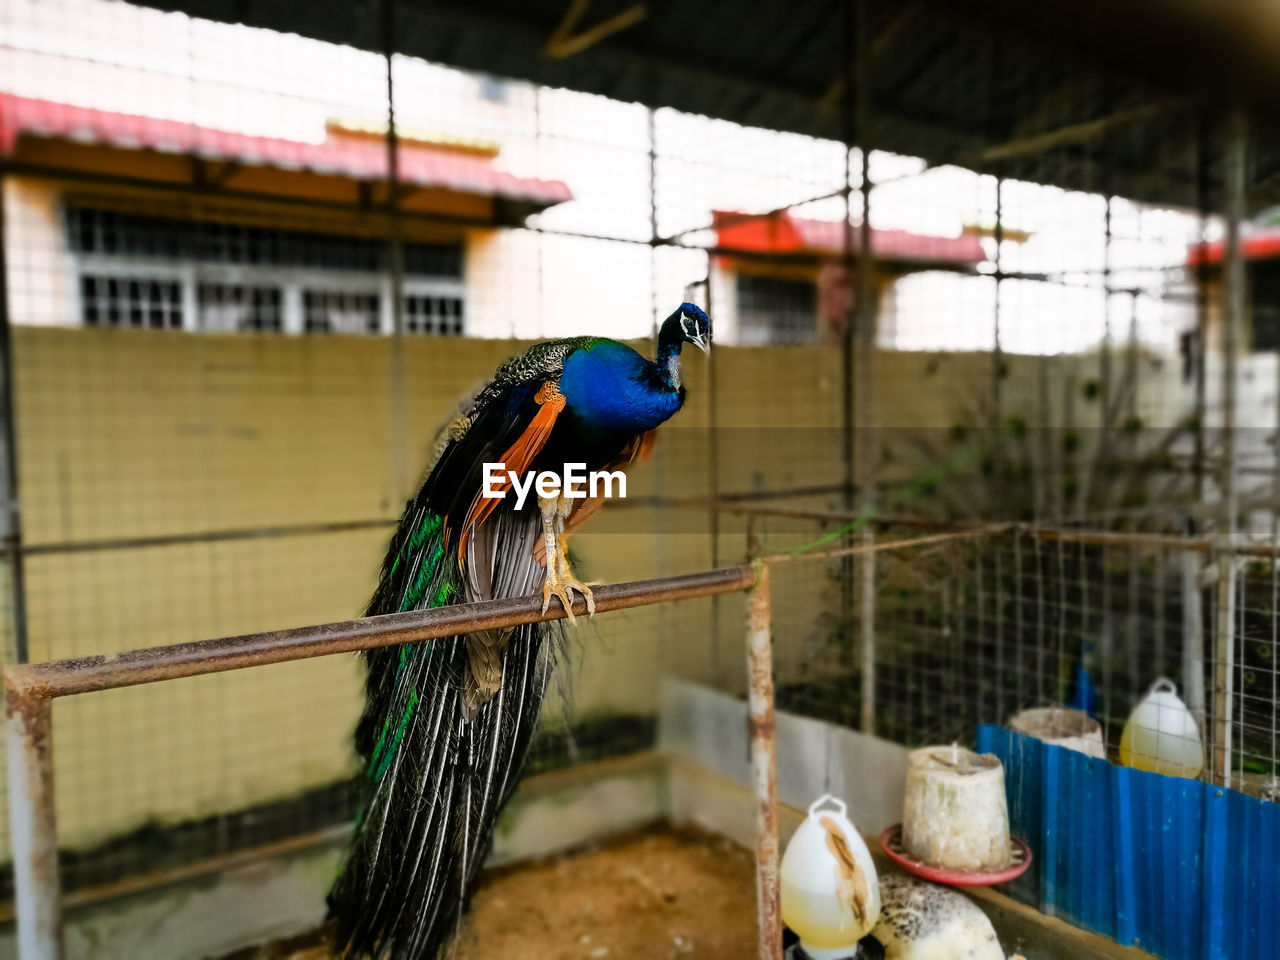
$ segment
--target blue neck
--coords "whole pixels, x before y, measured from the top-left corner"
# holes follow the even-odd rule
[[[660,342],[654,364],[658,380],[668,389],[678,391],[682,385],[681,362],[680,356],[682,344],[680,339],[673,342]]]
[[[679,384],[679,348],[660,347],[656,361],[648,361],[626,345],[612,341],[604,341],[589,348],[576,351],[567,356],[559,386],[575,415],[599,427],[609,429],[640,432],[656,427],[676,412],[683,403],[684,390]]]

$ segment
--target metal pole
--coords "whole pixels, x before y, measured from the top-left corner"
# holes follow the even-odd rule
[[[756,798],[756,878],[759,938],[758,960],[782,960],[782,940],[780,901],[775,736],[776,728],[774,703],[769,574],[768,567],[761,564],[755,585],[748,597],[746,632],[748,689],[748,728],[752,777]]]
[[[13,633],[13,653],[16,663],[26,663],[29,657],[26,609],[25,578],[25,559],[23,551],[20,503],[18,489],[18,454],[16,438],[16,415],[14,404],[12,339],[7,293],[7,267],[5,255],[6,231],[5,178],[0,174],[0,398],[2,423],[0,427],[0,539],[8,563],[12,605],[10,621]]]
[[[318,625],[134,650],[112,655],[75,658],[9,667],[5,672],[6,689],[24,694],[53,698],[337,654],[565,618],[564,607],[554,603],[543,613],[540,595],[519,596]],[[594,592],[597,613],[746,590],[756,582],[756,568],[745,565],[689,574],[595,587]],[[578,596],[572,605],[575,615],[586,616],[585,602]]]
[[[6,685],[6,739],[10,830],[15,888],[18,952],[19,960],[59,960],[63,954],[61,914],[61,892],[59,884],[52,753],[51,701],[43,696],[25,694]]]
[[[875,393],[873,385],[874,357],[877,344],[877,302],[873,234],[870,222],[872,184],[870,179],[871,51],[869,39],[870,19],[867,0],[859,0],[856,36],[857,94],[857,133],[861,154],[861,214],[857,296],[857,347],[855,355],[855,388],[859,393],[856,408],[870,423]],[[860,730],[868,734],[875,733],[876,681],[876,589],[876,559],[870,551],[860,562],[860,612],[861,691]],[[876,426],[868,430],[860,432],[856,461],[859,471],[859,508],[865,515],[875,509],[875,466],[879,461]],[[868,526],[863,533],[863,544],[874,544],[875,531]]]
[[[1205,637],[1203,613],[1203,589],[1200,584],[1201,560],[1194,553],[1188,552],[1181,557],[1181,574],[1184,698],[1198,725],[1203,738],[1208,739],[1205,687]],[[1205,452],[1206,420],[1206,361],[1209,320],[1209,268],[1206,256],[1201,256],[1195,270],[1196,298],[1196,328],[1190,342],[1191,373],[1194,381],[1193,448],[1194,503],[1204,503],[1206,489]],[[1198,246],[1201,251],[1207,250],[1209,212],[1210,126],[1206,109],[1202,108],[1197,115],[1196,138],[1196,189],[1199,214]],[[1189,514],[1186,521],[1186,533],[1192,537],[1201,532],[1198,520]]]
[[[1218,583],[1213,644],[1214,684],[1213,776],[1216,783],[1230,786],[1234,701],[1234,637],[1232,633],[1235,578],[1235,557],[1231,549],[1235,534],[1238,493],[1236,483],[1236,444],[1235,440],[1237,356],[1245,309],[1245,264],[1241,252],[1241,223],[1245,216],[1247,128],[1243,113],[1237,110],[1227,120],[1224,155],[1224,198],[1226,229],[1223,258],[1224,296],[1221,345],[1222,355],[1222,450],[1220,480],[1220,509],[1217,560]]]
[[[390,342],[390,365],[389,378],[390,398],[389,451],[395,502],[409,494],[413,479],[408,459],[409,444],[404,349],[405,318],[403,225],[400,209],[400,184],[398,142],[394,98],[394,0],[382,0],[383,51],[386,71],[387,120],[386,150],[387,170],[387,244],[390,287],[392,328]]]
[[[843,56],[845,69],[842,78],[841,119],[844,162],[842,194],[844,202],[844,217],[842,233],[842,272],[840,284],[847,284],[851,293],[855,263],[853,253],[853,145],[856,119],[853,95],[858,84],[854,71],[856,43],[854,38],[855,18],[851,3],[843,4]],[[854,355],[858,304],[851,298],[845,306],[841,336],[841,432],[844,467],[842,507],[852,517],[856,508],[857,458],[855,428],[858,412],[854,370]],[[853,641],[855,560],[847,556],[842,561],[840,571],[839,635],[848,649],[850,662],[854,657]],[[854,537],[847,533],[840,538],[844,547],[853,545]]]

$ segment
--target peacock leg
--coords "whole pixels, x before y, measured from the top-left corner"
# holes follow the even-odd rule
[[[567,558],[567,539],[565,528],[568,518],[573,509],[574,501],[563,495],[559,499],[556,511],[558,577],[569,589],[577,591],[584,598],[590,617],[595,615],[595,604],[592,590],[574,575]]]
[[[539,505],[541,512],[546,562],[546,574],[542,590],[543,598],[543,613],[548,609],[553,595],[559,598],[570,622],[575,622],[575,616],[572,610],[572,591],[576,590],[583,595],[590,612],[594,612],[594,602],[588,589],[573,578],[563,554],[563,533],[565,516],[561,514],[559,499],[548,499],[539,497]]]

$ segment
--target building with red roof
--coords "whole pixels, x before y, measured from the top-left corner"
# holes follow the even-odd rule
[[[862,231],[858,224],[802,218],[781,210],[759,215],[715,210],[717,296],[713,297],[718,317],[728,315],[734,322],[726,337],[740,344],[838,342],[853,308],[856,288],[856,263],[849,265],[848,258],[857,259],[862,247]],[[969,234],[950,237],[887,229],[871,229],[871,244],[876,260],[875,296],[882,301],[899,278],[914,271],[937,270],[971,273],[987,258],[979,237]]]
[[[217,332],[315,332],[388,333],[393,327],[387,242],[392,195],[385,127],[331,118],[319,143],[253,136],[187,123],[0,94],[0,155],[6,168],[12,318],[15,323],[146,327]],[[408,333],[460,334],[468,331],[466,253],[501,228],[523,225],[526,217],[572,198],[561,181],[521,177],[500,168],[497,145],[446,138],[400,130],[393,203],[404,240],[404,323]]]
[[[1245,264],[1246,286],[1246,305],[1242,348],[1256,352],[1280,352],[1280,227],[1266,226],[1245,232],[1240,242]],[[1216,350],[1219,344],[1222,291],[1221,273],[1225,251],[1224,240],[1191,245],[1185,263],[1189,270],[1201,272],[1207,297],[1208,313],[1206,350]]]

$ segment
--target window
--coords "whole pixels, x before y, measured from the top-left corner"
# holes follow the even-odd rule
[[[1280,262],[1273,260],[1259,260],[1247,264],[1248,285],[1251,308],[1251,349],[1256,352],[1269,352],[1280,351]]]
[[[790,345],[811,344],[817,342],[817,292],[815,283],[739,274],[737,278],[737,315],[739,327],[738,342],[744,345]]]
[[[463,330],[462,299],[458,297],[410,295],[406,297],[405,322],[405,331],[413,334],[460,335]]]
[[[380,332],[379,296],[375,294],[351,293],[336,291],[308,291],[303,293],[304,315],[304,330],[309,333],[371,334]]]
[[[78,253],[174,258],[183,255],[183,238],[180,221],[130,215],[95,209],[72,208],[67,211],[68,238],[70,249]]]
[[[181,284],[175,280],[159,278],[106,276],[85,274],[80,277],[81,319],[86,326],[151,328],[156,329],[180,329],[182,325],[182,299]]]
[[[74,257],[82,293],[81,321],[87,325],[145,326],[218,332],[348,333],[377,334],[390,327],[381,315],[391,290],[385,238],[359,237],[210,221],[187,221],[72,205],[65,214],[68,244]],[[403,245],[406,329],[411,333],[461,335],[465,325],[462,245],[408,242]],[[184,317],[184,304],[196,315]]]
[[[283,330],[282,292],[278,287],[255,287],[202,283],[198,288],[199,329],[211,332],[279,332]]]
[[[70,249],[78,253],[194,260],[200,262],[295,267],[375,273],[385,269],[386,241],[378,237],[358,237],[209,221],[185,221],[73,206],[66,213]],[[405,274],[462,278],[461,248],[458,244],[404,243]]]

